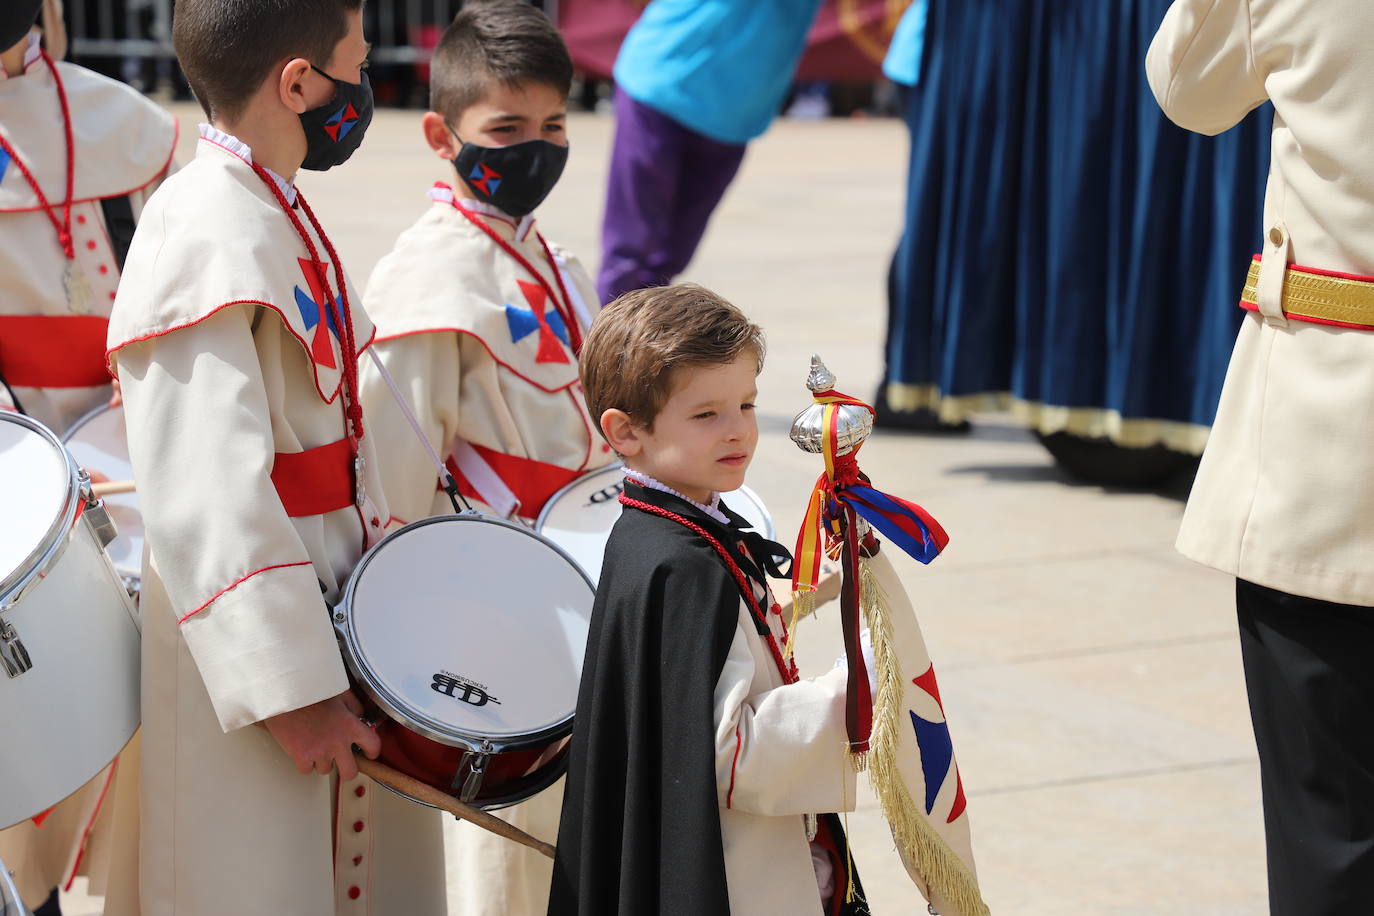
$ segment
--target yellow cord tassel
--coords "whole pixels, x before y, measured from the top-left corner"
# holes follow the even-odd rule
[[[784,652],[784,658],[789,660],[793,657],[799,621],[803,616],[808,616],[815,613],[816,605],[816,592],[810,588],[793,591],[792,605],[788,628],[787,642]]]
[[[916,804],[902,779],[898,765],[899,731],[901,726],[905,681],[894,647],[891,614],[887,600],[867,561],[862,560],[860,575],[860,605],[870,632],[878,680],[867,764],[870,781],[896,842],[914,863],[930,889],[956,910],[951,916],[989,916],[990,912],[969,869],[934,829]]]

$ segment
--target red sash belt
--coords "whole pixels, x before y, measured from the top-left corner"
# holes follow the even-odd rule
[[[519,514],[528,518],[535,518],[552,495],[580,476],[581,472],[537,460],[515,456],[471,443],[471,446],[502,480],[520,502]],[[462,473],[453,458],[449,457],[445,463],[464,497],[485,502],[485,498]]]
[[[295,453],[276,453],[271,478],[289,517],[300,517],[318,515],[353,506],[355,501],[354,465],[350,440],[346,437],[337,441]]]
[[[110,384],[111,378],[106,368],[105,355],[108,318],[83,315],[23,315],[19,316],[0,316],[0,374],[10,386],[26,388],[85,388]]]

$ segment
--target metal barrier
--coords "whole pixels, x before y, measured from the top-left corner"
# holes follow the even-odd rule
[[[175,58],[171,38],[173,0],[68,0],[66,5],[71,54],[79,63],[93,58],[120,59],[137,67],[140,61],[166,62],[159,70],[168,71]],[[424,65],[443,30],[462,5],[462,0],[368,0],[363,7],[365,32],[373,46],[370,58],[374,63],[388,65]],[[557,22],[557,0],[535,1]]]

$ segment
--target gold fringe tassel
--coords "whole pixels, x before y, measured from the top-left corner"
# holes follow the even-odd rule
[[[816,595],[814,590],[808,589],[801,589],[793,592],[791,613],[788,625],[788,635],[787,644],[784,651],[784,660],[793,658],[799,620],[803,616],[808,616],[815,613],[816,605]]]
[[[982,898],[976,881],[969,869],[931,825],[910,794],[900,775],[898,757],[905,679],[895,652],[890,608],[879,583],[865,559],[860,570],[860,605],[870,631],[878,677],[868,763],[869,779],[896,841],[914,863],[931,890],[957,911],[957,916],[989,916],[990,910]]]

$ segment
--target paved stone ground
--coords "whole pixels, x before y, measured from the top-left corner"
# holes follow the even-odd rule
[[[1194,913],[1262,914],[1265,892],[1257,771],[1239,661],[1230,579],[1182,560],[1171,548],[1182,507],[1177,495],[1111,492],[1067,480],[1028,434],[1003,415],[987,415],[963,438],[877,433],[864,450],[864,467],[879,484],[926,505],[952,533],[951,548],[929,568],[900,562],[937,666],[968,793],[981,885],[994,912],[1019,916]],[[749,480],[772,509],[785,542],[793,537],[818,464],[786,441],[789,418],[807,402],[802,382],[810,352],[821,352],[847,392],[867,397],[878,383],[884,321],[883,277],[899,228],[907,140],[901,125],[890,121],[781,122],[753,147],[686,277],[723,293],[765,326],[771,346],[760,394],[762,440]],[[423,147],[416,113],[380,112],[355,163],[301,180],[360,287],[401,230],[423,210],[428,183],[452,174]],[[565,178],[542,211],[542,229],[594,265],[611,123],[607,117],[573,116],[570,127],[573,151]],[[878,916],[924,912],[867,789],[850,821],[857,860]],[[803,672],[827,669],[841,649],[836,615],[825,610],[800,633]],[[97,914],[98,901],[72,895],[68,913]],[[184,134],[193,134],[199,111],[179,105]]]

